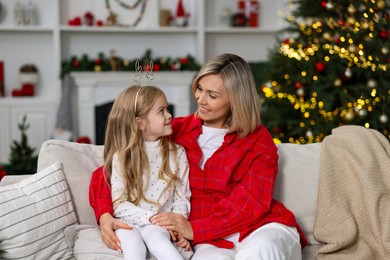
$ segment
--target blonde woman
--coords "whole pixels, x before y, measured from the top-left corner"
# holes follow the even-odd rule
[[[192,88],[198,107],[196,114],[172,120],[173,132],[171,139],[185,148],[190,164],[191,212],[188,220],[179,214],[169,213],[158,213],[151,218],[152,223],[179,233],[193,244],[195,253],[191,260],[248,259],[256,260],[263,259],[301,259],[301,248],[307,244],[307,240],[297,223],[294,214],[273,197],[274,184],[278,170],[278,159],[277,148],[266,128],[261,124],[259,102],[255,84],[251,70],[247,62],[237,55],[225,53],[213,58],[202,67],[194,80]],[[111,248],[119,248],[113,229],[117,228],[117,222],[112,218],[110,210],[103,206],[103,199],[110,187],[101,187],[90,194],[91,204],[100,223],[103,241]],[[99,182],[99,176],[94,176],[92,182]]]
[[[109,115],[105,137],[104,157],[105,161],[104,169],[111,183],[111,192],[115,218],[116,218],[133,227],[133,229],[116,229],[116,234],[120,240],[125,258],[131,260],[146,259],[148,249],[157,259],[174,260],[184,259],[171,241],[170,232],[161,227],[152,224],[150,220],[155,214],[163,212],[173,212],[187,218],[190,211],[190,192],[188,180],[188,163],[185,151],[181,146],[173,143],[168,137],[172,132],[172,117],[168,110],[167,100],[163,92],[158,88],[150,86],[142,87],[134,86],[126,89],[115,99],[112,109]],[[190,251],[190,246],[186,239],[181,237],[178,244]],[[177,239],[176,233],[171,232],[174,236],[173,241]]]

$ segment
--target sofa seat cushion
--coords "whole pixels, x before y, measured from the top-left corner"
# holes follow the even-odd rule
[[[71,259],[73,255],[65,237],[64,230],[67,226],[77,224],[76,214],[75,214],[68,187],[60,163],[56,162],[47,168],[16,183],[9,185],[0,187],[0,259]]]

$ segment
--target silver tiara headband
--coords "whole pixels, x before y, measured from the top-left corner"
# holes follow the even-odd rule
[[[136,112],[137,105],[138,99],[139,94],[142,88],[141,85],[141,80],[143,77],[143,75],[142,70],[143,70],[142,66],[140,66],[138,59],[135,63],[135,70],[136,72],[134,76],[134,81],[139,87],[136,94],[135,100],[134,111]],[[146,77],[148,80],[148,84],[150,85],[152,80],[154,79],[153,66],[153,61],[151,60],[149,64],[146,68]]]

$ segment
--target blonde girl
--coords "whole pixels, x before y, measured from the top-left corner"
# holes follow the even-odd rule
[[[188,241],[182,237],[161,227],[152,224],[149,219],[157,213],[168,212],[174,212],[187,218],[190,210],[190,192],[188,178],[188,163],[185,151],[182,147],[172,142],[169,137],[172,132],[172,116],[169,112],[167,100],[162,90],[156,87],[150,86],[141,87],[137,86],[132,86],[121,92],[115,100],[108,118],[104,150],[105,170],[111,182],[111,189],[114,212],[114,216],[134,228],[132,230],[118,229],[116,233],[120,240],[125,259],[146,259],[148,251],[158,259],[183,259],[177,248],[172,244],[171,239],[179,241],[178,245],[188,251],[190,247]]]

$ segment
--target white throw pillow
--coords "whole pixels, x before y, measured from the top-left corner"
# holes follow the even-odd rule
[[[60,163],[56,162],[47,168],[17,183],[0,188],[0,259],[68,259],[73,257],[72,252],[67,243],[63,231],[65,227],[78,223],[66,181]]]

